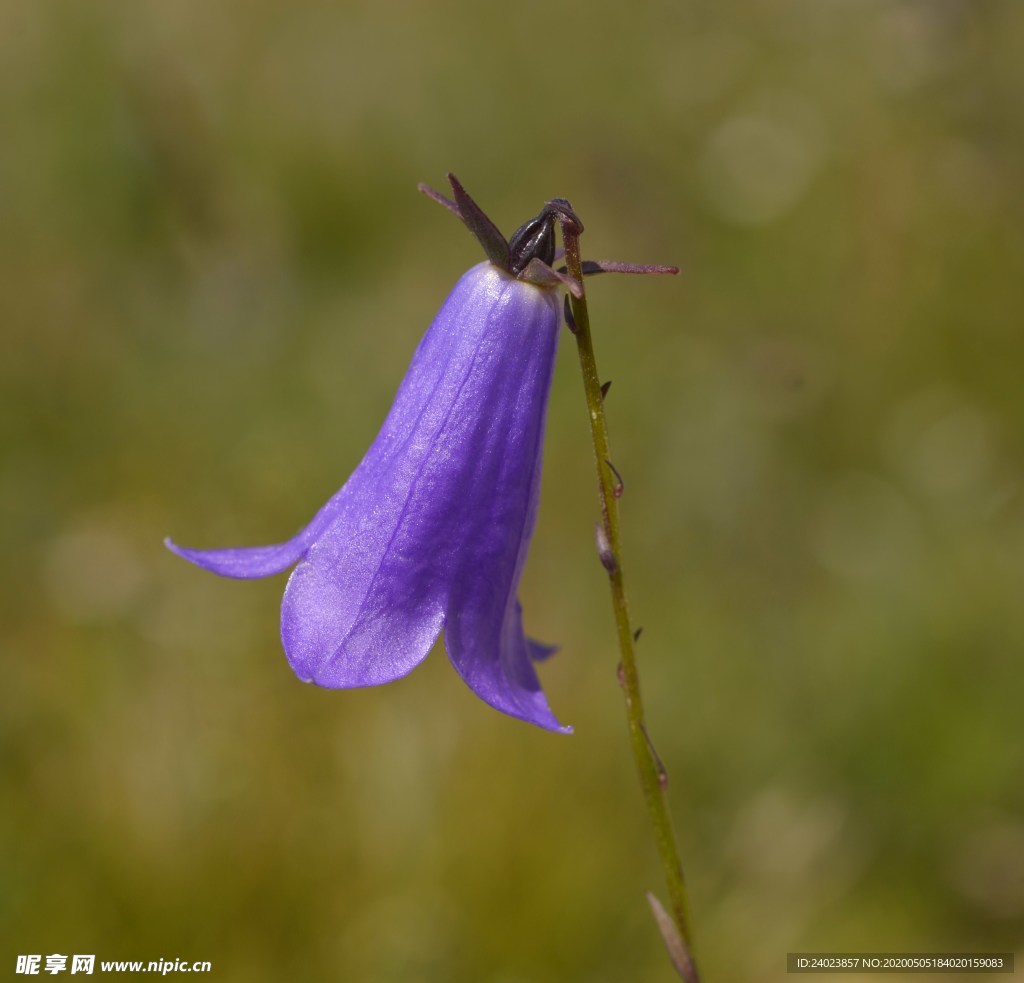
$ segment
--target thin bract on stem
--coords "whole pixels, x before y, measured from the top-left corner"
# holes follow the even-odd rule
[[[611,461],[602,385],[597,369],[584,288],[568,297],[572,330],[577,344],[599,480],[601,521],[598,532],[599,554],[609,579],[621,658],[619,677],[624,692],[631,745],[664,870],[669,901],[669,913],[650,894],[652,909],[675,968],[687,983],[698,983],[699,978],[694,958],[685,885],[679,851],[669,811],[666,773],[650,739],[641,696],[635,644],[640,632],[632,629],[625,590],[618,506],[622,482]],[[556,209],[562,229],[567,274],[582,286],[585,273],[604,271],[581,261],[579,242],[582,225],[567,204],[557,199],[549,204]],[[607,264],[606,272],[677,272],[671,267],[624,268],[625,264]]]

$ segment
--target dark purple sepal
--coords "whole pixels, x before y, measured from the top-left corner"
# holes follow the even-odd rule
[[[449,172],[447,176],[452,188],[458,212],[464,223],[481,245],[490,262],[504,271],[511,273],[509,244],[500,231],[466,191],[455,176]]]
[[[417,185],[419,191],[436,202],[440,204],[462,221],[463,217],[457,205],[453,201],[434,189],[422,182]]]
[[[585,260],[581,263],[584,276],[605,273],[612,273],[646,275],[675,275],[679,274],[679,268],[674,266],[626,263],[617,261],[599,260]]]

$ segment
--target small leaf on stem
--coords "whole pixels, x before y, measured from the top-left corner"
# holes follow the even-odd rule
[[[699,979],[694,961],[675,923],[658,899],[651,891],[645,894],[673,965],[680,977],[687,983],[699,983]]]
[[[599,558],[603,566],[610,575],[614,575],[618,568],[616,557],[611,547],[607,533],[602,523],[595,523],[595,536]]]
[[[615,476],[616,482],[613,488],[613,494],[616,499],[621,498],[624,491],[624,483],[620,474],[613,464],[607,459],[605,463]]]
[[[653,744],[645,725],[641,722],[640,727],[653,760],[657,774],[659,786],[664,789],[668,786],[668,774],[663,762]]]

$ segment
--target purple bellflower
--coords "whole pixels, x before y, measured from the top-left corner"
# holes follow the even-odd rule
[[[491,707],[552,731],[570,732],[551,713],[533,664],[555,650],[525,637],[517,592],[538,510],[545,417],[560,324],[559,285],[578,291],[577,284],[553,269],[555,221],[564,202],[555,200],[507,241],[451,175],[454,202],[426,188],[422,189],[461,218],[482,244],[489,259],[463,274],[422,339],[380,432],[350,478],[298,535],[284,543],[264,547],[197,550],[166,543],[176,554],[214,573],[234,578],[261,578],[292,568],[282,602],[281,637],[289,662],[300,679],[334,689],[382,684],[405,676],[424,659],[443,629],[449,659],[471,690]]]

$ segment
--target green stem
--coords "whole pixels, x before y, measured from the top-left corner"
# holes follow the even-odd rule
[[[569,296],[599,479],[603,540],[599,545],[605,567],[608,572],[621,659],[620,678],[624,693],[630,740],[666,881],[671,917],[678,934],[678,940],[665,939],[678,971],[687,983],[698,983],[699,977],[693,959],[687,897],[677,842],[671,820],[666,790],[666,775],[650,741],[641,695],[634,636],[625,593],[617,494],[621,494],[621,484],[611,465],[608,431],[603,399],[593,346],[585,291],[580,290],[580,296]],[[583,278],[579,247],[580,227],[567,217],[561,216],[568,275],[583,286]],[[673,941],[681,943],[682,952],[672,953]]]

